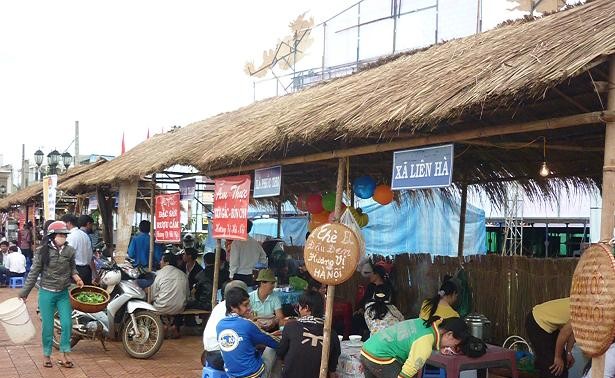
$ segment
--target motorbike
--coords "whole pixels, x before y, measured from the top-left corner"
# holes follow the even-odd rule
[[[158,352],[162,345],[164,338],[163,324],[154,307],[146,301],[146,293],[137,283],[137,279],[144,273],[133,267],[130,261],[122,264],[117,264],[111,259],[108,263],[103,263],[98,270],[101,285],[110,295],[110,300],[105,310],[97,313],[89,313],[73,310],[72,317],[73,324],[72,328],[71,347],[75,346],[81,339],[99,340],[106,351],[107,349],[104,343],[107,339],[115,340],[120,339],[127,354],[134,358],[143,359],[149,358]],[[57,314],[54,320],[54,328],[53,345],[58,350],[61,330],[60,320]]]

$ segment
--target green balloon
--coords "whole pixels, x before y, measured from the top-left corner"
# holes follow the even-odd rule
[[[334,210],[335,206],[336,195],[335,192],[330,192],[323,195],[322,200],[322,205],[324,209],[330,212]]]

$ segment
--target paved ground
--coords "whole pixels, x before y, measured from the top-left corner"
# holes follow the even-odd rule
[[[28,299],[27,306],[31,317],[37,330],[37,336],[25,345],[16,345],[11,342],[3,327],[0,325],[0,378],[10,378],[17,377],[30,378],[39,377],[52,378],[59,377],[82,378],[123,377],[128,378],[132,375],[136,378],[161,377],[200,377],[202,373],[200,358],[202,347],[202,336],[184,336],[180,339],[174,340],[165,340],[159,352],[148,360],[139,360],[131,358],[124,352],[121,342],[107,342],[107,353],[103,350],[99,341],[81,340],[75,347],[71,356],[76,366],[70,370],[56,366],[52,368],[43,368],[42,363],[42,349],[40,339],[40,322],[36,314],[37,293],[35,288]],[[18,289],[0,288],[0,302],[17,295]],[[54,355],[51,360],[56,360]]]

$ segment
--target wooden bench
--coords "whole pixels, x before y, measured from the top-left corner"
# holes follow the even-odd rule
[[[195,309],[189,309],[185,310],[181,313],[178,315],[194,315],[205,316],[206,314],[208,317],[211,313],[211,311],[209,310]]]

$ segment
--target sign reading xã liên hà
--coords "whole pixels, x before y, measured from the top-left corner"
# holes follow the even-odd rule
[[[391,185],[391,189],[395,190],[443,187],[450,186],[452,181],[454,149],[452,144],[440,146],[394,152],[393,159],[393,168]]]

